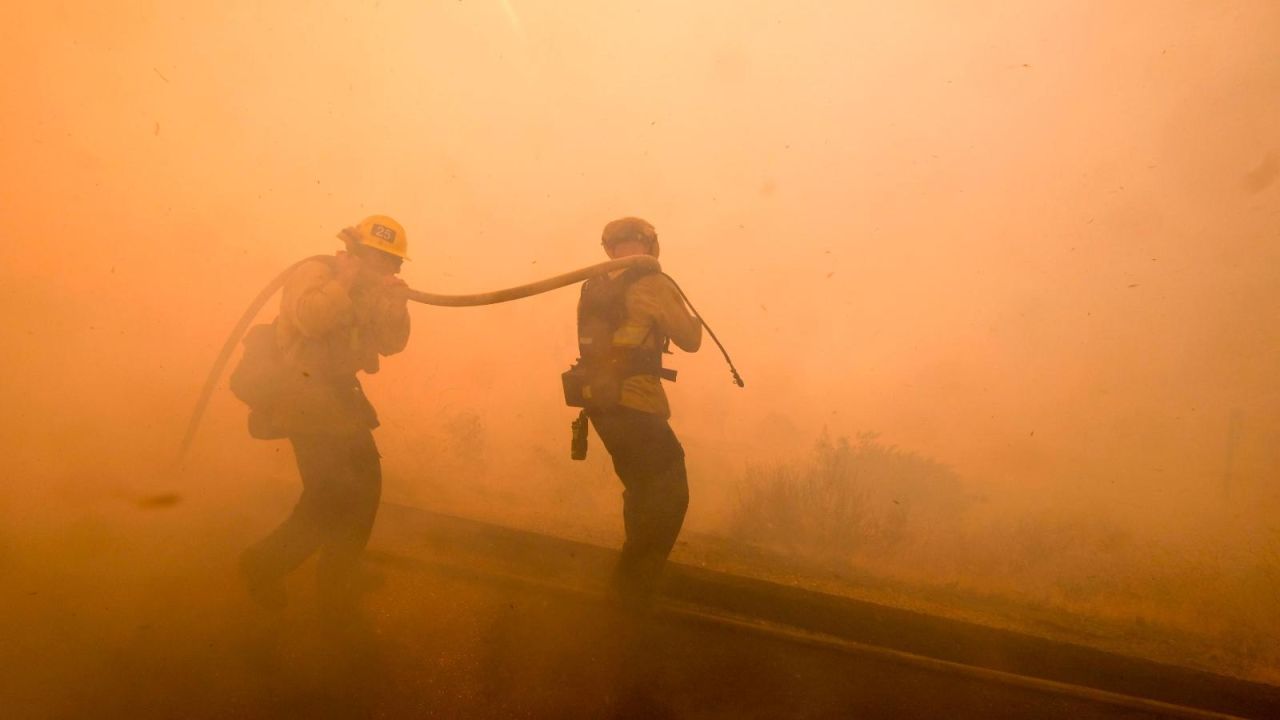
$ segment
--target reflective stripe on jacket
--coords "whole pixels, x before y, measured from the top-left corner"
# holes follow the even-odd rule
[[[702,335],[701,322],[690,313],[670,279],[661,274],[648,274],[634,281],[628,289],[625,297],[626,317],[613,336],[614,347],[662,349],[668,338],[678,347],[687,352],[696,352],[700,346]],[[660,379],[656,375],[634,375],[623,380],[620,405],[665,417],[670,417],[670,407]]]

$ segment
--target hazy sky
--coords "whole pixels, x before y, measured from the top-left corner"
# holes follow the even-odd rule
[[[713,346],[669,361],[681,374],[670,392],[697,488],[723,484],[746,462],[802,454],[821,432],[881,431],[885,440],[936,457],[991,493],[1087,500],[1141,513],[1174,508],[1190,516],[1221,495],[1229,462],[1237,508],[1276,509],[1280,463],[1280,52],[1280,5],[1273,2],[975,3],[699,2],[383,2],[10,3],[0,13],[1,134],[0,338],[9,511],[18,510],[26,487],[97,497],[122,474],[158,466],[175,445],[214,353],[249,299],[287,262],[338,248],[334,232],[372,212],[391,213],[407,227],[412,258],[403,276],[421,290],[466,292],[513,285],[600,260],[599,228],[618,215],[643,215],[659,228],[663,261],[731,349],[748,385],[737,390]],[[517,466],[531,453],[567,455],[567,421],[557,376],[574,358],[573,289],[503,307],[453,310],[414,306],[411,347],[366,384],[385,422],[379,433],[389,472],[410,473],[425,438],[465,412],[485,419],[489,451]],[[222,390],[196,454],[254,459],[264,452],[242,432],[243,408]]]

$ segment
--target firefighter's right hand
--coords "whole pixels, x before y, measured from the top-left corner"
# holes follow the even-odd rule
[[[335,271],[335,280],[345,288],[349,290],[352,287],[362,268],[362,262],[359,257],[345,251],[341,251],[336,254]]]

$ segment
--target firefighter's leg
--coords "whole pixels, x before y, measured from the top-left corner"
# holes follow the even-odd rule
[[[655,415],[622,409],[592,419],[602,440],[612,456],[615,468],[624,486],[623,513],[626,538],[615,574],[615,588],[624,596],[645,597],[652,593],[681,527],[688,503],[688,491],[683,450],[666,420]]]
[[[666,560],[675,544],[685,517],[689,501],[687,474],[684,458],[680,457],[653,479],[652,513],[648,520],[649,526],[645,531],[650,539],[650,552],[662,561]]]
[[[624,521],[626,529],[626,538],[619,561],[616,580],[620,591],[626,594],[648,596],[655,590],[663,568],[679,534],[688,505],[687,475],[683,458],[679,458],[666,468],[658,472],[632,478],[624,494]]]
[[[340,615],[348,613],[356,607],[358,579],[363,552],[369,539],[380,500],[381,486],[380,457],[371,433],[365,432],[341,438],[341,451],[337,459],[342,481],[326,496],[321,548],[317,568],[317,578],[321,605],[326,613]]]
[[[282,578],[297,567],[319,548],[322,542],[322,528],[327,490],[334,482],[335,471],[331,444],[325,436],[300,436],[290,438],[303,486],[302,494],[288,518],[261,541],[245,551],[241,558],[241,569],[251,593],[262,604],[275,607],[284,604],[283,591],[280,585]]]

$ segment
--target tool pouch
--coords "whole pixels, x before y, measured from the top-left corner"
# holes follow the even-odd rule
[[[244,351],[242,357],[230,375],[229,383],[232,393],[251,408],[258,408],[274,404],[280,393],[281,378],[287,373],[287,367],[277,344],[275,323],[254,325],[243,338]]]
[[[621,380],[617,371],[609,364],[603,364],[603,367],[589,369],[579,362],[561,375],[566,405],[573,407],[599,409],[609,409],[617,406],[621,398]]]

